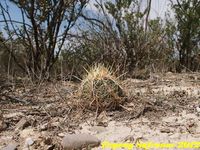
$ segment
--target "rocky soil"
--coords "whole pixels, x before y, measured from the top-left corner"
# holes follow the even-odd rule
[[[115,142],[128,142],[135,143],[139,141],[146,142],[150,141],[160,143],[176,143],[184,141],[200,141],[200,74],[179,74],[168,73],[164,74],[152,74],[149,80],[127,79],[121,83],[127,95],[127,99],[120,109],[115,111],[105,111],[98,113],[91,111],[87,108],[81,106],[76,95],[80,83],[73,83],[68,81],[62,82],[56,82],[44,83],[36,86],[16,83],[1,83],[0,88],[0,149],[9,150],[19,149],[20,150],[42,150],[75,149],[102,149],[100,144],[104,141]]]

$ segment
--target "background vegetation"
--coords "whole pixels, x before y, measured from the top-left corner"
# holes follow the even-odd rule
[[[171,8],[174,13],[174,20],[167,12],[165,19],[162,18],[150,19],[149,15],[151,10],[151,0],[147,0],[145,4],[145,8],[143,8],[144,4],[139,0],[95,0],[94,4],[96,12],[92,13],[87,11],[87,5],[92,1],[86,0],[39,0],[2,0],[0,3],[0,22],[4,27],[1,32],[0,37],[0,65],[1,73],[8,77],[12,76],[26,76],[34,81],[55,78],[74,79],[72,77],[81,78],[84,69],[96,63],[102,63],[110,66],[116,70],[119,74],[125,73],[130,77],[145,77],[151,72],[163,72],[170,71],[174,72],[191,71],[199,71],[200,63],[200,1],[196,0],[179,0],[171,1]],[[21,20],[13,20],[11,14],[12,10],[8,8],[11,3],[17,7],[20,11]]]

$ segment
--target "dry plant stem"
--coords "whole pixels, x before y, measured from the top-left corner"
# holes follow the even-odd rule
[[[55,89],[58,93],[62,100],[66,101],[68,100],[64,97],[62,95],[56,85],[54,87]],[[69,108],[72,109],[72,107],[66,103]]]
[[[43,106],[41,107],[50,118],[52,118],[52,117],[46,110]]]
[[[11,101],[16,102],[20,102],[25,104],[29,104],[30,103],[24,100],[20,99],[19,99],[15,97],[11,97],[11,96],[5,94],[1,94],[1,96],[4,96],[11,100]]]

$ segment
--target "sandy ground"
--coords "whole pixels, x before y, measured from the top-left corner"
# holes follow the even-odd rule
[[[200,142],[200,99],[200,74],[177,74],[169,73],[165,74],[160,74],[152,75],[149,80],[128,79],[122,82],[123,87],[127,94],[128,100],[121,110],[109,112],[104,111],[96,117],[95,112],[85,111],[81,111],[77,108],[72,107],[72,105],[75,101],[74,93],[76,93],[78,85],[70,82],[64,82],[57,84],[40,85],[42,86],[40,88],[36,87],[17,87],[4,90],[4,93],[8,93],[18,99],[22,99],[28,103],[16,101],[9,101],[8,97],[2,96],[0,101],[3,121],[6,126],[0,133],[0,149],[12,141],[19,143],[19,149],[23,149],[25,140],[32,136],[36,143],[29,149],[47,149],[54,144],[54,149],[60,149],[60,142],[63,136],[67,133],[87,133],[97,136],[101,141],[118,142],[127,142],[135,144],[138,142],[173,143],[177,145],[181,142]],[[20,119],[25,117],[30,124],[22,129],[17,129]],[[48,143],[43,142],[48,138],[52,140]],[[92,149],[102,149],[102,146]],[[170,148],[174,150],[179,148]],[[187,148],[191,150],[196,148]]]
[[[139,141],[141,142],[168,143],[172,143],[176,144],[176,146],[182,142],[199,142],[200,140],[200,119],[195,114],[189,113],[187,114],[184,110],[182,113],[174,115],[167,116],[162,118],[161,120],[150,121],[148,118],[142,117],[138,119],[129,121],[109,121],[107,127],[96,126],[92,126],[87,123],[82,124],[83,129],[78,131],[77,132],[93,134],[103,141],[107,141],[115,143],[127,142],[135,144]],[[94,148],[97,149],[102,149],[102,147],[98,147],[100,148]]]

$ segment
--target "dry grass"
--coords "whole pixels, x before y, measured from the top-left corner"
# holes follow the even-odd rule
[[[80,89],[80,96],[84,101],[84,106],[92,110],[100,111],[107,110],[114,110],[118,109],[123,102],[124,100],[124,93],[119,80],[114,74],[111,70],[102,65],[99,64],[92,67],[89,71],[85,70],[87,71],[87,75],[83,78]]]

